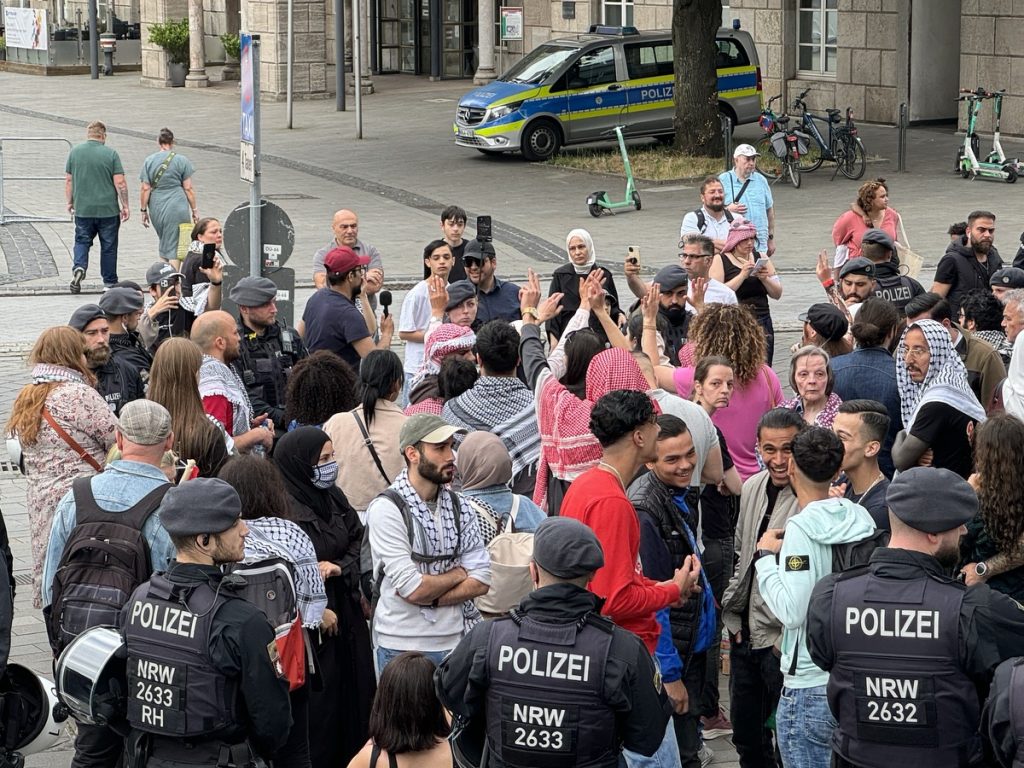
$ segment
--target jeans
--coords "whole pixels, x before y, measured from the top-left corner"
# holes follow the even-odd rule
[[[780,659],[772,648],[750,649],[748,637],[744,636],[742,643],[732,642],[731,649],[730,699],[731,703],[730,716],[733,726],[733,742],[738,754],[741,768],[777,768],[776,751],[774,747],[771,723],[781,692],[783,679],[780,667]]]
[[[666,727],[664,739],[656,752],[650,757],[623,748],[620,766],[624,763],[627,768],[680,768],[680,753],[672,720],[670,719]]]
[[[109,286],[118,282],[117,271],[117,258],[120,217],[89,217],[75,216],[75,242],[73,252],[73,266],[87,271],[89,262],[89,253],[94,239],[98,234],[100,243],[100,262],[101,276],[105,285]]]
[[[678,746],[681,768],[700,768],[701,764],[698,755],[702,741],[699,729],[701,713],[701,697],[705,684],[707,665],[707,652],[694,653],[685,663],[683,681],[687,691],[689,702],[688,710],[682,714],[672,714],[672,721]]]
[[[394,659],[406,651],[400,650],[383,648],[378,646],[376,649],[377,673],[379,677],[385,667]],[[450,652],[450,650],[442,651],[417,651],[433,661],[438,666]]]
[[[110,728],[103,726],[79,723],[77,735],[75,739],[75,754],[71,761],[71,768],[115,768],[121,761],[125,743],[123,738]]]
[[[827,768],[832,756],[831,741],[832,733],[837,724],[829,709],[826,693],[826,685],[801,689],[783,688],[777,711],[777,737],[785,768]]]
[[[708,578],[716,603],[720,606],[727,586],[734,569],[734,542],[732,537],[723,539],[703,539],[704,553],[702,561],[702,567]],[[717,614],[717,625],[716,640],[706,653],[706,673],[703,688],[700,694],[700,715],[711,719],[719,713],[719,675],[721,654],[719,641],[723,628],[722,613],[720,609]]]
[[[765,315],[759,315],[757,318],[758,323],[764,331],[766,339],[766,363],[771,367],[773,363],[775,340],[775,335],[772,318],[769,313]]]

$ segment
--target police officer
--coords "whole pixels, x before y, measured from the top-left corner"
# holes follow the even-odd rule
[[[121,613],[121,629],[127,647],[129,754],[131,768],[194,765],[243,768],[264,760],[285,743],[291,724],[288,688],[281,668],[272,628],[263,612],[236,594],[240,577],[222,574],[220,564],[241,561],[248,528],[240,517],[241,503],[237,492],[222,479],[198,478],[168,490],[160,509],[161,521],[176,547],[176,558],[165,573],[157,573],[137,589]]]
[[[536,527],[530,574],[535,588],[508,617],[477,624],[437,669],[435,680],[438,696],[455,717],[458,734],[453,745],[459,765],[480,765],[485,748],[488,754],[487,765],[497,768],[511,767],[548,768],[579,766],[614,768],[622,748],[652,756],[662,743],[671,709],[650,656],[641,640],[599,615],[601,600],[585,588],[596,570],[604,565],[603,551],[594,532],[578,520],[552,516]]]
[[[891,236],[881,229],[874,228],[866,230],[862,238],[862,257],[871,261],[874,266],[874,295],[892,303],[902,317],[906,316],[905,306],[910,300],[926,291],[917,280],[899,273],[899,263],[894,242]]]
[[[238,305],[240,317],[238,330],[241,341],[239,357],[234,364],[246,388],[255,413],[267,413],[281,433],[285,424],[285,405],[287,381],[293,366],[308,354],[302,340],[296,331],[278,320],[276,303],[277,287],[270,279],[262,277],[244,277],[235,284],[228,297]]]
[[[145,388],[138,369],[123,360],[113,356],[109,342],[109,323],[103,310],[98,304],[88,304],[79,308],[73,313],[68,325],[82,333],[85,338],[85,352],[86,362],[97,378],[97,389],[115,415],[119,414],[122,407],[127,403],[145,397]]]
[[[149,370],[152,364],[152,356],[146,348],[137,329],[144,303],[141,291],[127,286],[109,288],[100,298],[98,304],[105,313],[109,324],[109,342],[112,358],[126,363],[138,371],[144,383],[148,382]]]
[[[1009,597],[982,584],[968,589],[949,575],[959,558],[959,541],[967,523],[978,513],[978,499],[970,485],[948,469],[915,467],[893,479],[886,496],[892,533],[890,546],[874,550],[868,565],[824,577],[813,589],[807,617],[808,647],[814,663],[831,673],[827,689],[830,707],[838,722],[832,741],[835,768],[960,767],[982,764],[978,683],[984,686],[997,662],[1024,653],[1024,609]]]

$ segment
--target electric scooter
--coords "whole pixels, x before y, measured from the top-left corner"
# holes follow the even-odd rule
[[[994,131],[992,139],[993,146],[992,150],[986,158],[986,162],[1004,165],[1008,163],[1013,166],[1018,175],[1024,175],[1024,164],[1016,158],[1008,159],[1005,154],[1000,141],[1000,123],[1002,102],[1005,95],[1005,89],[991,93],[994,104],[994,112],[995,118]]]
[[[588,195],[586,202],[590,214],[594,217],[599,217],[605,213],[614,213],[616,209],[632,208],[640,212],[641,208],[640,197],[636,189],[623,133],[624,126],[618,124],[613,130],[617,138],[626,176],[626,186],[624,199],[620,201],[615,201],[611,199],[606,191],[597,191]]]
[[[980,140],[976,132],[977,119],[982,107],[982,102],[987,99],[995,98],[995,94],[990,93],[979,87],[976,91],[961,89],[958,101],[966,101],[968,105],[968,123],[962,146],[958,150],[956,169],[965,180],[980,177],[997,178],[1013,184],[1018,176],[1016,160],[1002,161],[992,161],[992,155],[985,161],[979,161]]]

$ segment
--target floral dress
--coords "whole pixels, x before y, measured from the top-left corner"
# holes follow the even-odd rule
[[[842,399],[837,394],[833,392],[829,396],[823,409],[819,412],[815,418],[815,425],[828,429],[832,429],[833,423],[838,410],[842,403]],[[784,401],[779,407],[794,410],[803,416],[804,409],[801,397],[797,396],[789,400]]]

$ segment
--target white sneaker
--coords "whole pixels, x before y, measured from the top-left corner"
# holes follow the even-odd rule
[[[697,756],[700,760],[701,768],[705,768],[714,760],[714,753],[707,745],[702,743],[702,744]]]

